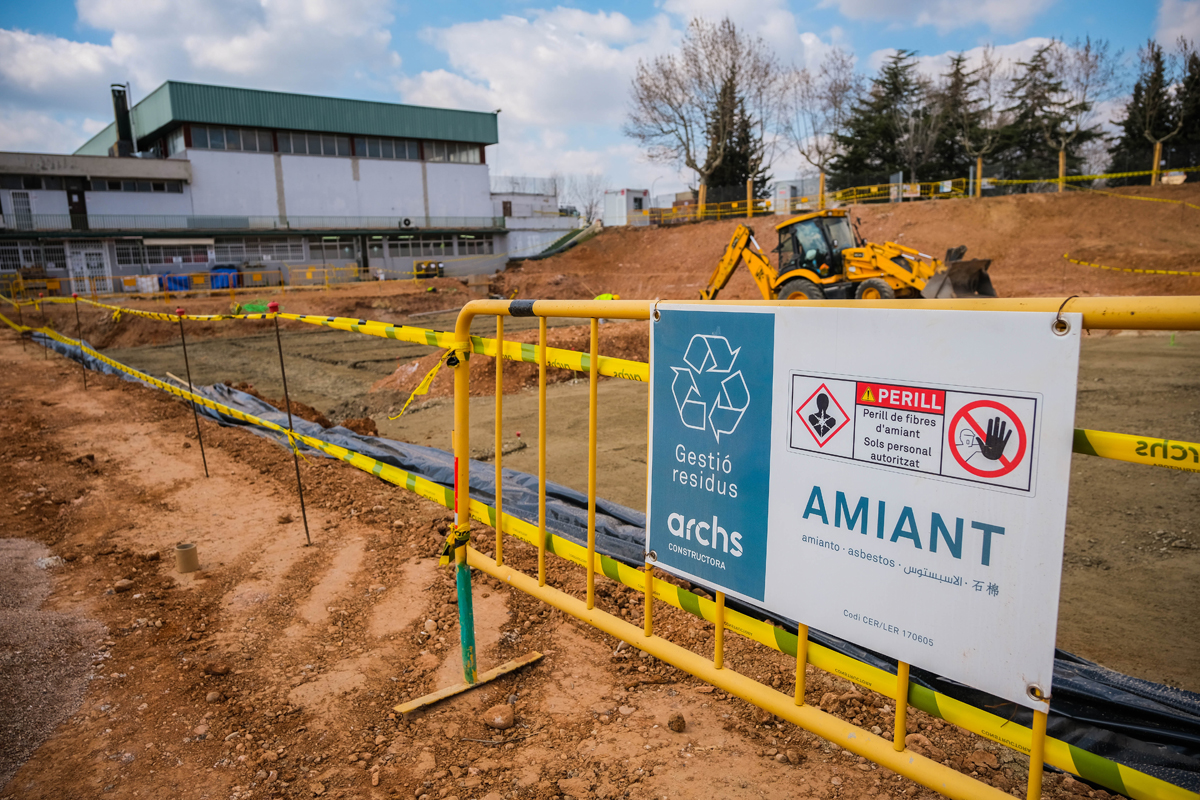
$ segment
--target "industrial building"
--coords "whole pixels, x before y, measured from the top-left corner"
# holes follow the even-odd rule
[[[217,264],[238,266],[243,285],[312,281],[315,268],[353,279],[412,276],[414,262],[442,261],[447,275],[490,273],[503,268],[509,249],[506,215],[492,198],[485,148],[498,142],[496,114],[233,88],[168,81],[129,109],[124,88],[113,86],[114,121],[71,155],[0,153],[0,277],[46,278],[51,290],[131,291],[164,274],[204,273]],[[562,231],[549,230],[541,238],[555,239]]]

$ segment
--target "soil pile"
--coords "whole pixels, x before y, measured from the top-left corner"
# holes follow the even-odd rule
[[[1117,295],[1191,294],[1200,291],[1200,210],[1182,205],[1154,202],[1085,191],[852,207],[863,237],[874,242],[894,241],[941,258],[948,248],[966,244],[969,257],[992,259],[991,277],[1000,296]],[[737,225],[750,222],[761,248],[770,252],[778,243],[773,228],[789,217],[775,216],[717,221],[663,228],[613,228],[561,255],[512,267],[505,274],[505,296],[515,289],[522,298],[584,298],[611,291],[625,298],[693,299],[707,283]],[[1112,191],[1122,195],[1162,198],[1200,205],[1200,183],[1175,186],[1125,188]],[[1111,272],[1072,264],[1061,258],[1065,252],[1075,258],[1115,267],[1198,271],[1197,278]],[[724,299],[762,299],[746,269],[738,269],[720,296]]]

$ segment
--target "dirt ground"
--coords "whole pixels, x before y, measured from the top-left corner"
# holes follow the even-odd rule
[[[390,798],[925,797],[934,795],[668,667],[480,575],[474,590],[483,668],[536,649],[547,655],[541,663],[406,721],[396,719],[391,706],[460,679],[452,576],[433,561],[451,515],[446,510],[344,465],[316,458],[301,463],[313,546],[305,548],[290,456],[267,440],[202,421],[211,478],[203,478],[190,411],[160,393],[94,374],[83,393],[78,367],[0,332],[0,483],[7,497],[0,505],[0,742],[0,798],[180,796]],[[1200,476],[1075,455],[1059,620],[1059,646],[1125,673],[1200,691]],[[1116,266],[1195,269],[1200,232],[1187,208],[1095,195],[1073,194],[856,208],[866,237],[916,243],[927,253],[966,243],[972,255],[993,257],[992,278],[1002,295],[1195,293],[1197,279],[1137,276],[1068,265],[1061,253]],[[388,420],[439,354],[431,348],[286,322],[282,327],[291,396],[336,423],[365,416],[383,436],[447,448],[452,413],[448,373],[402,419]],[[1085,336],[1080,369],[1077,426],[1200,441],[1200,334]],[[614,229],[561,256],[508,270],[490,289],[519,297],[590,297],[607,290],[631,297],[691,297],[703,285],[737,220],[655,231]],[[356,317],[448,330],[471,291],[447,278],[421,284],[394,282],[239,299],[280,299],[285,311]],[[607,378],[600,385],[599,495],[641,510],[645,504],[646,386]],[[270,399],[283,395],[270,323],[188,323],[188,353],[195,382],[249,383]],[[81,307],[82,335],[112,356],[159,376],[184,373],[177,326]],[[577,374],[552,370],[547,448],[551,478],[577,488],[586,486],[587,382]],[[1027,760],[916,712],[909,725],[952,765],[1020,795]],[[506,467],[536,473],[537,407],[533,366],[508,363],[504,404]],[[892,709],[837,678],[810,670],[808,699],[870,728],[890,729]],[[792,661],[732,635],[725,644],[732,666],[773,686],[789,685]],[[710,656],[713,637],[689,616],[664,608],[655,627],[674,641]],[[602,354],[645,360],[644,324],[602,325]],[[128,302],[134,307],[220,314],[231,309],[228,296]],[[493,444],[494,400],[472,399],[472,450],[485,456]],[[601,580],[601,607],[640,620],[639,596]],[[198,543],[203,569],[188,576],[174,571],[173,548],[181,540]],[[586,329],[564,319],[551,332],[551,345],[585,350]],[[482,724],[485,708],[509,702],[515,707],[515,728],[495,732]],[[550,583],[579,594],[583,573],[551,558]],[[472,360],[473,385],[486,395],[494,379],[490,359]],[[532,550],[514,541],[505,559],[527,573],[535,569]],[[74,309],[51,306],[47,316],[60,331],[75,334]],[[1047,797],[1069,797],[1085,787],[1048,775]],[[723,298],[754,298],[758,290],[739,272]],[[511,338],[533,342],[532,320],[510,319]],[[1158,190],[1197,203],[1200,191],[1185,185]],[[674,711],[688,720],[683,734],[666,728]],[[480,528],[475,545],[488,553],[493,533]],[[766,247],[772,219],[753,221]],[[493,322],[479,319],[473,332],[491,334]]]
[[[475,588],[479,659],[485,667],[536,649],[546,654],[540,663],[404,721],[391,712],[392,705],[454,682],[459,673],[452,575],[431,559],[445,533],[448,511],[338,462],[315,459],[301,463],[314,546],[304,546],[290,459],[281,447],[246,432],[202,422],[212,478],[203,477],[188,408],[159,393],[109,377],[92,376],[85,394],[75,365],[22,348],[7,334],[0,343],[0,407],[4,408],[1,525],[28,559],[45,548],[63,562],[48,568],[49,594],[30,582],[20,603],[65,620],[94,619],[107,635],[66,649],[86,655],[66,682],[87,680],[78,707],[58,682],[44,689],[63,720],[41,744],[36,726],[17,731],[0,748],[0,798],[104,797],[581,798],[933,797],[932,793],[747,705],[477,574]],[[908,725],[927,751],[1020,796],[1026,759],[914,711]],[[862,696],[846,682],[810,668],[808,699],[870,728],[888,730],[892,711],[878,696]],[[784,690],[791,680],[792,660],[732,635],[725,646],[729,665]],[[662,608],[656,630],[709,656],[713,638],[682,612]],[[639,595],[599,579],[599,606],[629,619],[640,619]],[[582,591],[582,572],[551,558],[548,582],[571,593]],[[180,541],[196,542],[202,566],[198,573],[178,574],[172,548]],[[483,711],[496,704],[513,704],[516,724],[504,732],[485,727]],[[524,572],[535,568],[536,552],[514,541],[505,559]],[[26,698],[0,692],[0,719],[28,720],[16,706]],[[12,656],[0,663],[0,686],[14,683],[28,663]],[[1048,774],[1046,797],[1071,797],[1078,785]],[[48,635],[35,649],[43,658],[63,645]],[[669,730],[666,719],[677,712],[687,721],[683,732]],[[488,553],[492,532],[479,529],[474,545]]]

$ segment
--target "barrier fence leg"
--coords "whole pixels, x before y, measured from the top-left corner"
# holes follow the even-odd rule
[[[597,407],[598,363],[598,318],[592,318],[590,328],[589,387],[589,423],[588,468],[587,559],[587,572],[586,605],[588,610],[593,609],[595,604],[595,520],[597,469],[596,457],[598,412]]]
[[[497,328],[496,332],[497,352],[495,361],[496,377],[495,416],[495,451],[494,460],[495,480],[496,540],[495,561],[497,568],[503,564],[502,479],[503,396],[503,373],[504,317],[497,314],[496,321]]]
[[[539,587],[545,586],[546,580],[546,449],[546,410],[547,352],[547,326],[545,317],[539,317],[539,384],[538,407],[538,479],[539,503],[538,580]]]
[[[909,664],[905,662],[897,662],[897,690],[894,735],[894,749],[898,752],[905,750],[907,704],[909,685]]]
[[[83,387],[86,392],[87,388],[87,367],[83,360],[81,324],[79,311],[77,294],[72,295],[74,301],[75,313],[77,320],[77,337],[81,351],[81,363],[83,383]]]
[[[794,702],[799,707],[805,704],[806,678],[806,670],[808,647],[808,625],[798,624],[796,663],[795,688],[795,695]]]
[[[453,447],[454,453],[454,529],[456,538],[462,532],[470,533],[470,521],[469,467],[470,463],[469,385],[470,381],[469,365],[465,353],[470,353],[469,328],[467,334],[454,343],[464,354],[460,360],[457,355],[447,361],[454,369],[455,398]],[[467,561],[467,543],[462,543],[454,552],[461,652],[464,681],[468,686],[478,681],[477,671],[471,579],[471,571]]]
[[[649,638],[653,633],[653,566],[648,563],[645,566],[645,601],[644,624],[644,635]]]
[[[42,328],[45,329],[48,327],[44,305],[39,298],[43,298],[43,293],[39,292],[38,294],[39,300],[37,304],[42,320]],[[44,360],[48,360],[48,353],[49,347],[44,347]]]
[[[187,352],[183,321],[183,316],[185,312],[183,308],[177,308],[176,313],[179,319],[182,346],[185,363],[185,374],[187,379],[189,392],[195,393],[195,389],[190,372],[190,364]],[[209,477],[201,430],[198,420],[198,414],[195,399],[191,403],[199,446],[206,478]]]
[[[24,328],[22,307],[19,300],[17,306],[18,320],[18,324]],[[23,330],[20,335],[23,352],[26,352],[25,332]]]
[[[715,612],[715,624],[714,667],[717,669],[723,669],[724,655],[723,648],[725,624],[725,594],[722,592],[715,592],[716,607]]]
[[[459,615],[460,640],[464,680],[469,685],[477,682],[477,669],[473,614],[473,605],[470,568],[466,562],[466,546],[457,548],[455,556],[456,564],[456,581]]]
[[[268,310],[273,314],[281,371],[281,375],[285,397],[285,406],[287,410],[289,434],[294,434],[294,429],[287,382],[278,323],[278,303],[273,302],[268,304]],[[289,435],[289,443],[293,451],[294,461],[299,498],[306,538],[306,544],[311,547],[311,538],[308,525],[299,464],[299,453],[293,438]]]
[[[1034,711],[1033,717],[1029,775],[1027,791],[1027,800],[1040,800],[1042,791],[1042,783],[1044,764],[1045,744],[1047,721],[1047,712]]]

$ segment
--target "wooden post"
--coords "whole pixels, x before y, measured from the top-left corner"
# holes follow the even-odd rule
[[[825,189],[825,174],[822,170],[819,174],[818,201],[818,210],[824,210],[826,206]]]
[[[977,198],[981,197],[982,185],[982,156],[977,157],[975,181],[975,191],[974,193]]]
[[[702,183],[699,189],[698,206],[698,220],[702,220],[704,218],[705,212],[707,189],[707,185]]]
[[[753,211],[753,179],[747,179],[746,186],[746,193],[747,205],[746,214],[747,218],[751,218]]]
[[[1159,182],[1160,169],[1162,154],[1162,141],[1155,142],[1151,180],[1151,186],[1156,186]]]
[[[1059,167],[1058,188],[1058,192],[1061,193],[1065,190],[1066,157],[1065,150],[1059,150]]]

